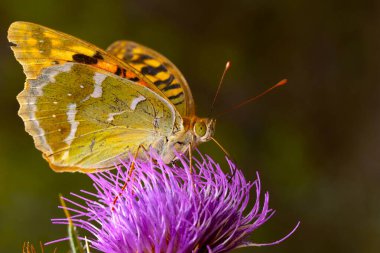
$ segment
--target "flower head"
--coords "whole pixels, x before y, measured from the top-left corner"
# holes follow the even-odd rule
[[[150,151],[150,155],[153,159],[149,161],[136,161],[135,168],[130,179],[129,173],[130,163],[125,163],[114,170],[89,175],[93,181],[96,192],[92,193],[82,190],[83,195],[71,194],[78,198],[79,203],[64,199],[76,207],[70,209],[73,215],[71,219],[76,226],[88,231],[91,235],[88,239],[90,246],[100,251],[110,253],[141,252],[225,252],[238,247],[247,246],[253,246],[245,241],[246,237],[270,218],[274,211],[268,208],[269,195],[265,192],[262,204],[260,200],[261,188],[259,178],[252,182],[247,182],[242,173],[231,161],[227,161],[232,175],[225,174],[217,163],[207,156],[193,162],[193,172],[190,173],[189,163],[185,158],[180,156],[178,165],[165,165],[154,151]],[[252,189],[255,193],[254,205],[246,211]],[[53,219],[53,223],[68,224],[68,219]],[[126,181],[126,188],[122,189]]]

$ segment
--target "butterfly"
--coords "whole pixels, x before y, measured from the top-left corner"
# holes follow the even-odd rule
[[[18,114],[24,122],[26,131],[33,137],[36,148],[40,150],[52,169],[58,172],[92,172],[112,168],[123,159],[127,159],[134,153],[143,158],[144,154],[138,152],[140,148],[154,148],[166,164],[175,160],[176,153],[185,153],[198,145],[211,139],[215,130],[215,119],[196,117],[193,97],[188,84],[176,66],[165,57],[151,49],[131,41],[116,41],[105,51],[89,43],[61,32],[36,24],[25,22],[14,22],[9,27],[8,38],[16,59],[22,65],[26,78],[24,89],[17,97],[20,107]]]

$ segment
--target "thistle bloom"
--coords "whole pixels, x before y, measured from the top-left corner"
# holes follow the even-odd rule
[[[242,173],[232,162],[228,161],[231,174],[225,174],[217,163],[207,156],[203,157],[199,160],[193,160],[192,174],[190,173],[189,162],[183,157],[179,156],[179,161],[177,165],[165,165],[154,151],[150,151],[150,156],[155,159],[148,161],[137,161],[131,178],[129,178],[130,163],[125,163],[114,170],[89,175],[93,181],[96,192],[92,193],[83,190],[81,195],[73,194],[79,201],[64,200],[70,203],[72,207],[67,209],[71,211],[73,224],[91,233],[87,240],[91,247],[102,252],[115,253],[137,252],[141,253],[160,252],[226,252],[238,247],[264,245],[250,243],[245,241],[246,237],[269,219],[275,212],[268,207],[269,195],[265,192],[262,204],[260,200],[261,187],[259,178],[252,182],[247,182]],[[255,192],[254,204],[247,210],[251,189]],[[68,219],[53,219],[53,223],[60,224],[68,224]],[[293,231],[289,235],[279,241],[267,245],[275,244],[287,238]],[[122,189],[126,181],[126,188]]]

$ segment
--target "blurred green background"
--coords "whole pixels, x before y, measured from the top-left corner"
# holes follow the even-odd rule
[[[289,78],[288,85],[278,89],[256,102],[217,120],[216,137],[233,155],[249,179],[259,170],[263,187],[271,193],[270,206],[278,211],[271,220],[253,234],[251,239],[256,242],[269,242],[277,240],[291,230],[299,219],[303,224],[291,238],[278,246],[238,250],[234,252],[380,252],[380,130],[379,103],[380,57],[380,2],[375,0],[357,1],[330,0],[312,1],[235,0],[231,1],[120,1],[66,0],[57,1],[37,0],[31,1],[1,0],[0,5],[0,105],[1,114],[0,139],[0,252],[20,252],[23,241],[29,240],[35,243],[57,239],[65,235],[66,227],[50,224],[50,218],[63,216],[58,207],[58,193],[77,192],[81,189],[91,189],[89,178],[81,174],[54,174],[34,147],[32,139],[24,130],[23,122],[17,115],[18,105],[15,97],[23,89],[24,77],[21,67],[15,60],[6,40],[6,31],[11,22],[19,20],[34,22],[71,34],[104,48],[117,39],[130,39],[148,46],[164,54],[179,67],[189,82],[196,101],[198,115],[207,115],[220,76],[227,60],[233,62],[216,105],[216,111],[222,111],[241,101],[259,93],[283,78]],[[206,143],[200,149],[222,160],[222,154],[213,143]],[[66,243],[55,245],[65,250]]]

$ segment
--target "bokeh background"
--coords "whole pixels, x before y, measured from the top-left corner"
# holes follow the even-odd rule
[[[232,64],[217,102],[216,111],[222,111],[241,101],[259,93],[283,78],[289,78],[289,83],[254,103],[218,119],[216,137],[232,154],[249,179],[259,170],[263,187],[271,193],[270,206],[278,211],[271,220],[253,234],[251,239],[256,242],[269,242],[277,240],[290,231],[299,219],[302,223],[297,232],[280,246],[235,250],[242,252],[380,252],[380,119],[379,115],[380,45],[380,2],[375,0],[352,1],[342,0],[284,1],[262,0],[206,1],[152,1],[148,0],[124,1],[63,0],[59,1],[37,0],[31,1],[1,0],[0,6],[0,252],[14,253],[20,252],[23,241],[29,240],[35,243],[57,239],[65,235],[67,227],[50,224],[50,218],[64,215],[57,208],[59,195],[91,188],[89,179],[83,174],[54,174],[34,146],[31,138],[24,130],[23,122],[17,115],[18,105],[15,97],[23,88],[24,76],[21,67],[15,60],[6,40],[6,31],[11,22],[19,20],[35,22],[74,35],[104,48],[117,39],[130,39],[151,47],[167,56],[181,69],[191,86],[199,115],[207,115],[221,74],[226,61],[230,60]],[[213,143],[201,145],[201,150],[209,153],[218,159],[223,159],[223,155]],[[65,243],[55,245],[64,253],[67,248]]]

